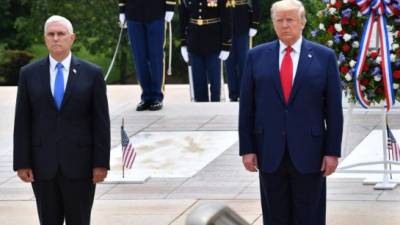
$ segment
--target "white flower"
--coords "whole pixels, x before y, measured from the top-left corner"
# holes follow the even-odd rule
[[[336,12],[336,8],[329,8],[329,13],[330,15],[334,15]]]
[[[336,0],[330,0],[330,4],[333,5],[337,4],[336,3]]]
[[[346,33],[343,35],[343,40],[346,42],[350,41],[352,37],[350,34]]]
[[[355,48],[359,48],[359,42],[357,41],[355,41],[352,43],[352,47]]]
[[[356,64],[356,61],[355,60],[351,60],[349,63],[349,66],[353,68]]]
[[[343,3],[346,4],[348,3],[348,0],[343,0]]]
[[[381,81],[381,75],[375,75],[374,78],[375,81],[377,82]]]
[[[351,81],[352,80],[352,76],[348,73],[346,73],[345,77],[346,81]]]
[[[337,32],[341,32],[342,31],[342,27],[340,23],[336,23],[334,26],[334,27]]]
[[[325,31],[325,25],[322,23],[319,24],[319,29]]]
[[[366,88],[364,85],[360,85],[360,89],[363,91],[367,89]]]
[[[327,44],[330,48],[333,44],[333,41],[332,40],[328,40],[327,43]]]
[[[394,50],[394,51],[398,49],[399,48],[399,44],[395,43],[393,43],[392,46],[392,50]]]
[[[398,89],[399,88],[399,84],[395,83],[393,83],[393,89]]]
[[[389,25],[387,25],[387,29],[390,33],[393,29],[393,26]]]
[[[394,54],[390,54],[390,60],[391,62],[395,62],[396,59],[396,55]]]
[[[381,56],[378,56],[375,60],[376,64],[377,62],[379,65],[382,60]]]
[[[359,11],[358,10],[357,17],[362,17],[363,16],[361,12]]]

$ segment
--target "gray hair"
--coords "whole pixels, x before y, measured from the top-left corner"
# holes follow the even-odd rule
[[[299,12],[301,18],[305,23],[306,21],[306,13],[305,8],[302,2],[298,0],[281,0],[274,3],[273,4],[271,8],[271,18],[274,19],[276,11],[279,9],[284,9],[288,10],[295,9]]]
[[[46,34],[47,29],[48,25],[49,24],[53,22],[59,22],[63,23],[66,27],[68,31],[69,34],[73,34],[73,28],[72,23],[66,18],[58,15],[54,15],[50,17],[46,20],[44,27],[44,33]]]

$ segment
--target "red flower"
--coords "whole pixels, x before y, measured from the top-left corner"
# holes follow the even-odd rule
[[[350,20],[350,24],[353,26],[355,26],[359,23],[358,22],[357,20],[353,18],[353,19]]]
[[[379,95],[382,94],[383,94],[383,88],[382,87],[378,87],[377,89],[376,87],[375,93]]]
[[[368,72],[369,68],[369,65],[366,63],[365,62],[363,69],[364,72]]]
[[[341,8],[342,6],[342,2],[341,1],[337,1],[335,5],[337,9],[338,8]]]
[[[346,42],[342,47],[342,51],[345,53],[346,53],[351,49],[350,44],[349,46]]]
[[[340,73],[346,74],[349,70],[350,69],[346,66],[341,66],[340,70],[342,72]]]
[[[369,84],[370,80],[366,78],[362,79],[360,82],[363,86],[367,86]]]
[[[342,18],[341,23],[342,25],[346,25],[349,24],[349,19],[347,18]]]
[[[399,31],[397,37],[400,38],[400,33]]]
[[[335,29],[333,25],[331,25],[327,28],[327,32],[331,33],[332,35],[335,31]],[[399,33],[400,33],[400,32],[399,31]]]
[[[400,55],[400,48],[396,50],[396,54],[399,55]],[[400,32],[399,31],[399,33],[400,33]]]
[[[376,59],[378,55],[378,52],[376,51],[372,51],[370,55],[370,56],[372,59]]]
[[[399,79],[400,79],[400,70],[397,70],[393,72],[393,77]]]
[[[355,4],[355,1],[357,0],[349,0],[347,1],[351,4]]]

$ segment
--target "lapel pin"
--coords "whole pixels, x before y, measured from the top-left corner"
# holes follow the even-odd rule
[[[77,71],[74,67],[73,72],[75,75],[77,72]]]
[[[312,55],[310,54],[307,55],[309,56],[307,57],[312,58]]]

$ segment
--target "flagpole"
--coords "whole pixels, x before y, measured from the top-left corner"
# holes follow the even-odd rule
[[[124,162],[123,155],[124,157],[124,152],[122,144],[121,145],[122,155],[121,159],[122,157],[122,178],[124,178]],[[121,132],[123,131],[124,127],[124,118],[122,118]]]
[[[386,144],[386,150],[388,155],[388,159],[389,161],[393,160],[393,151],[389,152],[388,144]],[[389,163],[389,168],[390,174],[389,172],[390,178],[391,181],[393,179],[392,174],[392,165],[393,164]],[[386,111],[385,115],[386,113],[386,126],[387,128],[388,129],[388,115]],[[388,134],[386,134],[386,137],[388,137]],[[387,130],[387,132],[389,131]]]

